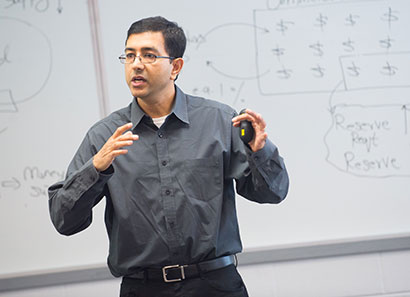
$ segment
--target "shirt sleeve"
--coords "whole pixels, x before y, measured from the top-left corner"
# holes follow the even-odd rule
[[[250,200],[260,203],[278,203],[285,199],[288,192],[289,184],[289,177],[283,159],[279,154],[278,148],[267,138],[265,145],[261,150],[254,152],[240,140],[238,128],[232,126],[232,143],[230,169],[232,176],[236,181],[236,190],[238,194]]]
[[[59,233],[66,235],[71,235],[80,232],[89,226],[92,221],[92,208],[105,196],[105,185],[114,172],[112,167],[103,172],[98,172],[95,168],[92,162],[92,158],[96,152],[89,140],[88,133],[75,155],[69,166],[65,180],[51,185],[48,190],[49,198],[49,210],[52,222]]]

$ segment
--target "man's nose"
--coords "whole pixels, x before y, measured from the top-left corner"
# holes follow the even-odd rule
[[[141,56],[137,55],[139,56],[136,56],[134,62],[133,60],[132,67],[135,68],[142,68],[146,65],[142,63]]]

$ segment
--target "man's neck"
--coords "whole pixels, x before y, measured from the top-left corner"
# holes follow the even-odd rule
[[[176,91],[174,86],[168,91],[160,94],[156,96],[153,96],[149,98],[137,98],[137,101],[141,109],[148,115],[152,118],[158,118],[170,114],[172,110],[174,103]]]

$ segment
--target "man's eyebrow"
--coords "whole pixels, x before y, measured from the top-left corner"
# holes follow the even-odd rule
[[[159,51],[154,47],[144,47],[140,49],[142,50],[140,51],[153,51],[158,53]],[[127,52],[125,51],[130,51],[134,52],[137,51],[133,48],[128,47],[123,51]]]

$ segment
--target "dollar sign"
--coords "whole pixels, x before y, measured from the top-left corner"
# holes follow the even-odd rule
[[[317,26],[315,27],[320,27],[323,32],[323,29],[326,24],[327,25],[328,18],[325,16],[323,16],[320,12],[319,17],[316,18],[317,23],[313,25]]]
[[[325,69],[319,65],[316,66],[318,67],[312,67],[311,70],[314,71],[315,75],[315,76],[320,78],[324,76],[324,73]]]
[[[346,68],[350,71],[348,72],[350,76],[354,76],[356,77],[360,75],[360,71],[359,73],[360,68],[355,65],[353,61],[352,64],[353,65]]]
[[[350,40],[350,37],[347,41],[343,42],[342,41],[342,45],[345,47],[345,51],[348,52],[353,52],[355,50],[354,43],[354,42]]]
[[[282,33],[283,36],[288,29],[289,31],[289,29],[288,25],[292,25],[294,24],[293,22],[280,20],[281,21],[276,24],[277,28],[277,32],[278,31]]]
[[[384,69],[380,72],[385,75],[391,76],[395,75],[398,69],[397,67],[390,65],[391,64],[387,61],[386,60],[386,65],[381,68]]]
[[[399,19],[397,15],[394,15],[398,12],[397,11],[393,11],[390,6],[387,13],[383,14],[382,19],[384,21],[388,22],[389,30],[391,27],[391,23],[397,21]]]
[[[324,46],[320,43],[318,42],[315,44],[313,44],[308,47],[312,48],[315,52],[314,55],[322,57],[324,53],[322,49],[323,47]]]
[[[358,20],[359,16],[350,14],[349,15],[345,20],[346,20],[346,25],[350,26],[354,26],[357,22],[356,21],[357,18]]]
[[[280,48],[277,44],[277,47],[272,49],[273,54],[277,56],[278,60],[280,60],[280,56],[284,55],[285,48],[284,50],[284,48]]]
[[[282,65],[282,69],[277,71],[278,75],[279,73],[279,78],[284,79],[289,79],[291,75],[292,71],[293,70],[287,69],[283,66]]]
[[[379,41],[381,47],[387,49],[389,49],[392,45],[392,41],[394,40],[390,39],[390,37],[385,38],[387,39],[381,40],[380,39],[380,43]]]

